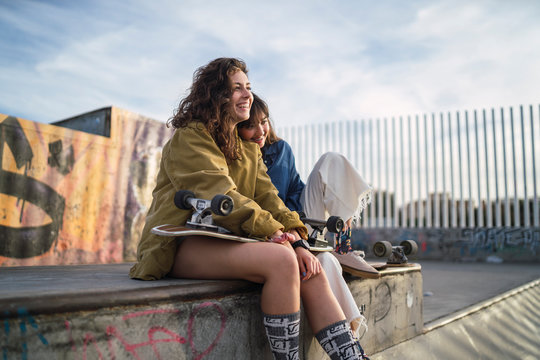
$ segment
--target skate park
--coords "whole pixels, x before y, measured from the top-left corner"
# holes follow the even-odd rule
[[[170,279],[153,282],[130,280],[127,274],[135,258],[137,240],[150,199],[161,148],[172,132],[162,123],[116,107],[106,107],[53,124],[43,124],[6,115],[1,116],[2,140],[0,184],[2,200],[0,275],[3,328],[0,337],[3,358],[48,359],[63,358],[114,359],[179,358],[191,359],[258,358],[270,356],[260,321],[258,299],[259,286],[243,281],[197,281]],[[457,202],[457,209],[440,206],[441,222],[435,217],[419,226],[413,226],[414,205],[400,213],[401,226],[392,226],[383,213],[382,205],[394,202],[390,193],[379,192],[353,235],[354,247],[366,251],[368,259],[380,262],[369,251],[375,241],[413,239],[419,243],[419,252],[409,260],[417,266],[382,271],[380,279],[362,279],[344,274],[359,305],[365,305],[368,330],[361,339],[372,359],[417,358],[533,358],[540,356],[536,345],[540,340],[540,286],[538,207],[537,197],[518,215],[513,201],[501,210],[493,205],[492,217],[510,221],[488,225],[479,222],[491,207],[485,207],[475,226],[457,210],[473,205],[463,200]],[[304,359],[324,358],[307,327],[302,332]],[[528,178],[535,177],[534,166],[528,166]],[[460,226],[444,226],[444,220]],[[422,206],[424,213],[428,211],[428,202]],[[522,217],[529,220],[518,225]]]

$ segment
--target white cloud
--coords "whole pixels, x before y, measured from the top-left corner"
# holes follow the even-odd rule
[[[170,116],[179,99],[190,85],[192,74],[196,68],[219,56],[242,57],[248,64],[254,89],[268,101],[276,124],[295,124],[356,119],[425,112],[537,103],[540,98],[538,87],[540,71],[536,63],[540,50],[535,44],[540,35],[540,27],[537,23],[540,7],[533,1],[503,2],[428,1],[375,3],[367,1],[320,1],[237,2],[234,6],[215,1],[176,1],[130,2],[114,1],[80,2],[58,5],[21,1],[14,5],[0,4],[0,30],[8,30],[13,38],[1,37],[0,48],[6,56],[0,62],[0,111],[38,121],[56,120],[108,105],[115,105],[164,121]]]

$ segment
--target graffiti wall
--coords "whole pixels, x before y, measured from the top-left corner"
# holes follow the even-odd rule
[[[110,137],[97,135],[48,124],[43,124],[0,114],[0,266],[54,265],[65,264],[105,263],[134,260],[138,235],[149,203],[162,147],[171,132],[164,124],[127,111],[112,107],[110,111]]]
[[[540,262],[540,228],[534,227],[523,227],[517,228],[502,227],[498,228],[443,228],[403,229],[399,228],[393,229],[357,229],[353,231],[353,248],[365,250],[368,256],[373,256],[372,248],[375,242],[385,240],[397,245],[404,240],[411,239],[416,241],[418,245],[418,252],[409,258],[414,259],[424,259],[460,261],[527,262]]]
[[[23,308],[19,308],[15,317],[3,319],[0,334],[0,348],[4,359],[157,359],[251,359],[255,358],[270,359],[271,355],[263,333],[264,329],[258,306],[252,303],[246,316],[252,316],[254,320],[231,318],[237,304],[233,299],[226,299],[221,301],[181,302],[175,306],[170,304],[156,304],[150,307],[138,307],[106,308],[91,312],[77,312],[49,315],[33,315]],[[246,345],[229,345],[245,343],[238,340],[238,332],[244,335]],[[250,338],[247,334],[257,333],[257,337]]]

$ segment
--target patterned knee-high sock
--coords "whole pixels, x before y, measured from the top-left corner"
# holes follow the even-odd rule
[[[316,337],[322,347],[330,357],[333,360],[345,360],[362,359],[362,355],[361,355],[353,337],[349,326],[345,319],[328,326],[317,333]]]
[[[300,319],[300,312],[295,312],[297,313],[278,315],[272,315],[264,314],[263,320],[269,342],[275,360],[299,360],[299,341]]]

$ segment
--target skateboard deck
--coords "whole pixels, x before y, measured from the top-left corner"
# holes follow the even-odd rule
[[[421,270],[421,265],[417,263],[408,263],[397,265],[393,264],[389,264],[385,262],[368,262],[368,264],[378,270],[381,276],[392,274],[397,274],[413,270]]]
[[[232,234],[198,228],[192,228],[183,226],[164,224],[152,228],[151,232],[156,235],[172,237],[185,236],[205,236],[227,240],[248,243],[255,243],[265,241],[262,239],[248,238]],[[331,251],[334,249],[330,246],[324,247],[320,247],[310,246],[310,251],[318,252],[325,251]]]
[[[385,262],[368,262],[370,261],[366,262],[371,266],[377,270],[382,270],[386,268],[387,267],[387,263]]]
[[[388,268],[403,267],[412,267],[417,266],[417,264],[411,263],[394,264],[390,264],[386,262],[368,262],[369,265],[378,270],[383,270]]]

